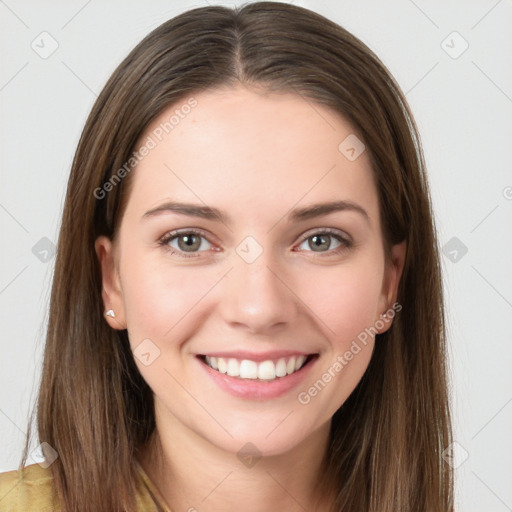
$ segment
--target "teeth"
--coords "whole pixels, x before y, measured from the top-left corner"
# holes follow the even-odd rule
[[[268,360],[258,363],[251,360],[238,360],[234,358],[226,358],[205,356],[205,360],[207,365],[221,373],[234,377],[238,377],[242,379],[249,379],[272,380],[278,377],[283,377],[291,374],[299,370],[304,364],[307,356],[301,355],[299,356],[292,356],[288,358],[281,358],[276,361]]]
[[[273,380],[276,376],[275,369],[276,371],[275,365],[272,361],[268,360],[259,364],[258,369],[258,378],[262,380]]]
[[[239,377],[246,379],[253,379],[258,378],[258,365],[256,362],[248,360],[242,360],[240,364],[239,373]]]
[[[229,360],[228,358],[227,369],[227,374],[234,377],[239,375],[239,364],[237,360],[232,358],[230,358]]]
[[[304,363],[306,359],[307,358],[303,355],[301,355],[296,358],[295,367],[295,371],[296,371],[301,368],[301,367]]]
[[[224,375],[227,371],[227,363],[225,359],[223,358],[217,358],[218,370],[220,373],[224,373]]]
[[[287,368],[286,361],[284,358],[280,358],[276,364],[275,373],[277,377],[282,377],[286,375],[287,375]]]
[[[218,369],[217,357],[213,357],[205,356],[206,361],[208,365],[214,369]]]

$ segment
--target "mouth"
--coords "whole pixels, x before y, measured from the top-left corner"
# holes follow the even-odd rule
[[[259,361],[230,357],[218,357],[210,355],[197,355],[200,361],[211,369],[217,372],[242,381],[269,382],[273,382],[284,379],[289,376],[300,372],[320,355],[316,353],[314,354],[300,354]]]

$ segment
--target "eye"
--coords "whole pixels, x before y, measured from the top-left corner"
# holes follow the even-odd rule
[[[205,249],[204,247],[203,240],[209,245],[211,245],[204,234],[200,231],[192,229],[172,231],[163,236],[158,243],[173,255],[186,258],[200,257],[201,248]],[[317,253],[319,257],[331,256],[339,254],[353,246],[353,242],[335,230],[328,228],[314,232],[303,238],[299,247],[310,240],[312,241],[308,246],[314,250],[305,252]],[[329,249],[334,239],[339,244],[334,248]],[[176,245],[170,245],[176,242]],[[206,247],[206,251],[210,248]]]
[[[310,240],[312,240],[307,245],[314,250],[308,252],[322,253],[318,255],[324,257],[323,253],[328,253],[324,255],[329,256],[336,255],[352,247],[353,243],[337,231],[329,228],[327,228],[321,231],[317,231],[305,237],[300,245],[302,245]],[[332,249],[329,249],[333,240],[337,240],[339,245]],[[328,250],[321,250],[326,249]]]
[[[171,252],[171,254],[176,254],[182,257],[198,257],[195,253],[204,245],[201,240],[205,240],[209,245],[210,243],[202,233],[196,230],[188,230],[186,231],[173,231],[163,236],[159,241],[159,245],[163,246]],[[169,244],[177,241],[177,247]]]

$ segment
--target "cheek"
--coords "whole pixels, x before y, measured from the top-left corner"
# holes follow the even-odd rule
[[[123,282],[123,295],[127,325],[131,335],[130,339],[133,343],[132,337],[139,336],[159,339],[164,332],[172,327],[172,318],[171,311],[178,303],[177,297],[173,297],[172,290],[165,286],[158,277],[159,273],[147,267],[142,263],[126,272],[126,276]]]
[[[201,310],[201,299],[212,285],[203,273],[184,267],[180,268],[167,263],[163,257],[156,258],[148,255],[133,253],[123,262],[122,277],[123,299],[130,345],[134,353],[135,362],[143,378],[158,395],[169,393],[169,396],[181,397],[180,390],[168,373],[174,374],[181,369],[180,346],[193,335],[193,327],[198,325],[197,316]],[[149,364],[145,364],[142,354],[150,353]]]
[[[316,274],[315,285],[310,290],[305,302],[314,306],[312,308],[330,346],[325,358],[310,381],[299,391],[298,402],[303,406],[307,406],[306,411],[317,411],[323,421],[327,421],[347,399],[360,381],[370,362],[374,346],[374,338],[371,330],[378,315],[378,306],[381,289],[381,275],[378,270],[379,266],[377,261],[373,267],[362,264],[349,265],[324,274]]]
[[[167,262],[164,255],[148,255],[132,253],[123,263],[122,274],[123,299],[130,340],[133,347],[139,340],[147,338],[153,339],[157,344],[162,345],[164,340],[176,339],[187,334],[183,330],[188,324],[187,320],[197,315],[201,308],[201,300],[215,284],[220,277],[200,269],[193,270],[185,265],[181,267],[171,263]]]
[[[378,314],[378,307],[381,289],[382,276],[375,264],[371,265],[358,264],[342,266],[338,268],[332,267],[327,272],[325,268],[322,272],[316,271],[314,279],[305,279],[300,286],[303,291],[304,302],[311,308],[331,343],[333,350],[338,351],[345,350],[345,345],[349,344],[361,332],[373,325]]]

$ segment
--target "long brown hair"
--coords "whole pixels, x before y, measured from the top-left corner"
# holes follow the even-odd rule
[[[38,441],[48,443],[60,455],[50,467],[64,511],[135,511],[136,456],[155,431],[152,391],[137,370],[126,332],[111,329],[103,318],[102,281],[94,244],[99,235],[115,237],[129,192],[132,172],[119,180],[119,170],[129,161],[144,130],[167,107],[210,88],[238,83],[302,95],[305,100],[328,106],[350,122],[368,149],[378,189],[385,247],[407,240],[406,260],[398,292],[398,302],[404,307],[388,331],[377,336],[374,352],[366,373],[332,420],[327,469],[338,491],[332,510],[384,512],[442,512],[453,511],[453,473],[441,454],[452,442],[442,287],[438,246],[422,149],[415,122],[399,86],[375,54],[343,28],[311,10],[283,3],[259,2],[232,9],[216,6],[192,9],[160,25],[137,45],[113,73],[95,103],[85,125],[70,171],[56,257],[43,368],[37,403]],[[25,466],[30,438],[30,425],[20,468]]]

